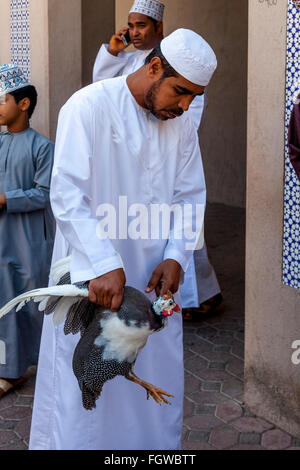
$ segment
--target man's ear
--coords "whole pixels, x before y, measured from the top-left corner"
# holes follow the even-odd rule
[[[153,57],[149,65],[149,74],[152,78],[156,78],[162,74],[163,70],[163,66],[160,58],[158,57]]]
[[[20,110],[24,112],[28,111],[28,110],[30,106],[30,99],[26,97],[24,98],[23,99],[19,101],[18,106]]]

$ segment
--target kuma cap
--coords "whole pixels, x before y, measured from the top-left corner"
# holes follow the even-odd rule
[[[7,94],[22,88],[30,85],[29,81],[25,76],[21,68],[13,64],[4,64],[0,66],[0,96]]]
[[[179,74],[194,84],[202,86],[207,86],[211,79],[217,67],[217,58],[211,46],[199,35],[192,30],[184,29],[178,29],[162,40],[161,45],[160,43],[162,53],[168,62],[174,69]]]
[[[163,21],[163,17],[165,5],[161,2],[157,0],[135,0],[135,1],[130,11],[130,13],[140,13],[150,17],[156,20],[161,22]]]

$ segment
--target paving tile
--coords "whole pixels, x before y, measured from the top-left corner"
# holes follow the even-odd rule
[[[226,337],[233,338],[235,334],[235,331],[223,330],[219,330],[219,332],[218,336],[223,338]]]
[[[233,359],[233,356],[227,352],[220,351],[216,351],[210,350],[212,351],[203,352],[200,356],[212,362],[214,361],[217,362],[223,362],[225,363]],[[225,345],[221,345],[223,348],[224,346]],[[229,347],[227,346],[225,346],[225,347]]]
[[[2,447],[1,448],[0,450],[14,450],[12,451],[19,450],[27,450],[27,445],[20,440],[16,440],[15,442],[9,444]]]
[[[188,441],[191,442],[195,442],[208,443],[210,435],[210,432],[208,431],[190,431],[188,438]]]
[[[197,391],[200,390],[201,386],[201,381],[190,374],[186,373],[185,376],[185,385],[184,383],[185,394],[189,394]]]
[[[281,450],[285,449],[291,446],[292,442],[292,440],[291,436],[284,432],[279,429],[274,429],[264,433],[262,437],[262,446],[270,450],[275,450],[273,449]]]
[[[206,326],[204,326],[197,329],[197,335],[203,338],[212,340],[212,338],[215,338],[218,334],[218,330],[214,328]]]
[[[32,411],[30,407],[26,407],[14,406],[0,411],[0,417],[4,420],[16,420],[24,418],[28,416],[31,416]]]
[[[186,350],[184,352],[184,362],[188,362],[186,361],[191,358],[196,356],[196,354],[188,348],[190,347],[186,345]]]
[[[243,378],[244,374],[244,361],[240,359],[237,358],[233,358],[229,360],[226,366],[226,370],[233,374]]]
[[[202,382],[201,389],[201,390],[205,391],[220,392],[222,384],[221,382]]]
[[[270,429],[274,427],[275,426],[267,422],[260,418],[246,417],[241,417],[231,422],[231,424],[241,432],[254,432],[261,433]]]
[[[258,450],[266,450],[262,447],[257,445],[250,445],[238,444],[240,445],[236,445],[230,448],[230,450],[243,450],[247,451]]]
[[[230,422],[239,418],[243,415],[243,411],[241,407],[241,406],[232,401],[221,404],[219,406],[218,404],[216,411],[216,416],[226,422]]]
[[[183,425],[182,432],[182,442],[183,442],[187,439],[189,432],[189,431],[185,425]]]
[[[28,417],[19,421],[14,430],[18,435],[19,437],[28,442],[29,442],[30,431],[31,421],[31,416],[28,416]]]
[[[232,322],[232,319],[230,323],[230,321],[225,322],[214,323],[214,327],[220,330],[232,331],[236,331],[240,328],[239,327],[237,322]]]
[[[214,346],[213,344],[209,342],[198,337],[197,342],[194,343],[193,346],[190,347],[191,351],[192,351],[198,354],[203,354],[204,352],[208,352],[213,350]]]
[[[223,370],[225,371],[226,366],[226,362],[215,361],[211,361],[213,362],[210,362],[208,367],[209,369],[218,370],[218,371]]]
[[[213,339],[213,343],[216,345],[232,345],[236,343],[236,341],[234,337],[222,336],[217,336]]]
[[[292,445],[295,447],[300,447],[300,439],[294,438],[292,440]]]
[[[228,345],[220,344],[213,346],[213,351],[216,352],[230,353],[231,349],[232,346]]]
[[[16,436],[14,432],[10,431],[0,431],[0,447],[4,445],[6,445],[10,443],[11,442],[16,440]]]
[[[186,399],[184,399],[184,418],[187,417],[192,416],[194,411],[194,407],[195,405],[191,402]]]
[[[0,413],[1,411],[1,410],[9,407],[13,405],[18,398],[18,395],[14,392],[9,392],[0,399]]]
[[[215,405],[221,403],[222,403],[228,400],[228,398],[221,394],[216,392],[206,392],[202,391],[200,392],[194,392],[188,396],[192,399],[191,400],[200,405],[205,405],[203,404],[211,405]]]
[[[239,341],[242,343],[244,343],[245,335],[245,333],[243,332],[235,332],[234,337]]]
[[[183,450],[189,451],[190,450],[215,450],[213,447],[206,443],[194,442],[185,441],[183,444],[182,449]]]
[[[208,365],[208,361],[207,361],[204,359],[200,358],[200,356],[195,356],[197,357],[190,358],[185,364],[185,368],[187,371],[191,371],[194,373],[198,372],[196,371],[201,371],[207,369]]]
[[[261,436],[263,436],[259,433],[254,433],[240,433],[240,437],[239,442],[240,444],[255,445],[260,445],[261,443]]]
[[[8,420],[4,420],[0,418],[0,433],[3,430],[13,430],[15,428],[17,421]]]
[[[234,345],[233,343],[231,350],[232,354],[242,359],[244,359],[245,353],[245,348],[243,344],[239,343],[235,343]]]
[[[33,397],[29,396],[25,396],[19,395],[21,396],[18,396],[16,401],[15,404],[17,406],[32,406],[33,402]]]
[[[235,445],[238,443],[239,434],[236,430],[232,429],[227,429],[217,428],[219,429],[214,429],[211,433],[209,443],[218,449],[223,450],[221,449],[226,449]]]
[[[222,383],[221,392],[234,398],[241,395],[244,391],[244,383],[240,380],[236,379],[238,378],[231,377],[230,379],[226,380]]]
[[[228,379],[232,377],[226,370],[221,370],[211,369],[207,368],[207,369],[197,371],[196,373],[202,381],[222,381]]]
[[[194,415],[213,416],[215,416],[216,406],[217,405],[195,405],[195,411]]]
[[[185,420],[185,425],[192,430],[196,431],[197,430],[206,431],[217,427],[222,425],[223,423],[215,417],[211,416],[192,416],[194,417],[190,417]]]
[[[198,337],[197,338],[196,334],[189,333],[187,334],[183,334],[183,342],[184,344],[189,346],[193,345],[198,342],[197,341]]]

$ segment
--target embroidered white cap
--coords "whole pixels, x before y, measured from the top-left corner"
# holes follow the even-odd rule
[[[188,80],[193,83],[202,86],[206,86],[210,81],[217,67],[217,58],[211,46],[199,35],[192,30],[184,29],[178,29],[162,40],[161,45],[160,43],[162,53],[168,62],[175,70],[175,71]]]
[[[4,64],[0,66],[0,96],[10,93],[19,89],[30,85],[29,81],[28,81],[20,67],[13,64]]]
[[[158,21],[163,21],[163,17],[165,5],[158,0],[135,0],[135,1],[130,11],[130,13],[140,13],[150,17]]]

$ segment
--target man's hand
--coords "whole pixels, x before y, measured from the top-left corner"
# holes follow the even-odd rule
[[[160,264],[153,272],[151,278],[145,291],[147,293],[151,293],[155,288],[156,295],[161,296],[166,295],[169,289],[174,295],[178,291],[180,278],[181,268],[180,264],[176,261],[171,259],[167,259]]]
[[[89,300],[92,302],[102,306],[112,311],[117,312],[120,308],[122,304],[124,295],[124,288],[126,281],[125,273],[123,269],[117,269],[90,281],[89,286]]]
[[[118,32],[114,35],[112,37],[109,44],[109,48],[108,50],[112,55],[116,56],[127,47],[124,43],[121,37],[121,35],[125,35],[129,29],[128,27],[125,27]]]
[[[6,198],[5,194],[0,194],[0,210],[3,210],[6,204]]]

